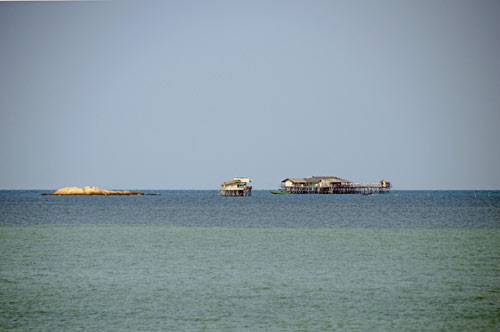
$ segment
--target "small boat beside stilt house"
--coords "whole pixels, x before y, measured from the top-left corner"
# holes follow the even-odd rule
[[[247,185],[251,182],[249,178],[245,177],[236,177],[231,180],[225,182],[221,184],[221,196],[251,196],[252,186]]]

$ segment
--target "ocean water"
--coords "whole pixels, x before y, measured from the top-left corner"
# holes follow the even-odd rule
[[[37,331],[364,331],[500,331],[500,191],[394,191],[386,195],[272,195],[267,191],[255,191],[252,197],[219,197],[216,191],[158,191],[159,196],[40,196],[41,191],[0,191],[0,330]]]

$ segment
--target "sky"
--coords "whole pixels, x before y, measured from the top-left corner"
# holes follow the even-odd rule
[[[239,175],[251,177],[254,189],[277,189],[284,178],[332,175],[363,183],[373,183],[389,178],[395,189],[500,189],[500,2],[483,0],[363,1],[187,1],[0,2],[0,189],[55,189],[63,187],[92,185],[112,189],[218,189],[221,183]]]

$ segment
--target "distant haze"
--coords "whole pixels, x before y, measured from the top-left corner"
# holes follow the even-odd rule
[[[255,189],[277,188],[283,178],[331,175],[363,183],[389,179],[396,189],[500,189],[500,1],[391,1],[220,1],[0,2],[0,189],[54,189],[62,187],[92,185],[109,189],[218,189],[221,183],[236,176],[250,176]]]

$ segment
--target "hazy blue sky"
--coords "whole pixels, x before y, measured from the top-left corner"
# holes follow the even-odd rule
[[[251,176],[255,189],[276,188],[283,178],[330,174],[359,182],[376,182],[383,178],[391,179],[396,189],[500,189],[500,1],[170,1],[34,3],[0,3],[0,189],[41,188],[94,185],[104,188],[153,189],[218,189],[221,182],[236,176]]]

